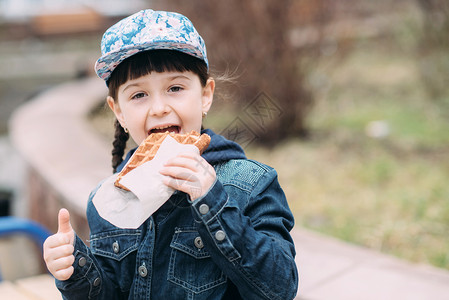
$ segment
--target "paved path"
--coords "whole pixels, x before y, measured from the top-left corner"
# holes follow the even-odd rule
[[[302,229],[297,228],[293,234],[297,251],[297,262],[301,275],[300,289],[297,299],[310,300],[392,300],[449,300],[449,271],[439,269],[425,265],[417,265],[364,248],[345,243],[339,240]]]
[[[444,270],[425,265],[417,265],[370,250],[352,245],[297,227],[293,233],[297,251],[297,262],[301,277],[301,284],[297,299],[308,300],[391,300],[449,300],[449,271]],[[65,160],[69,156],[77,164],[81,163],[86,151],[91,151],[87,157],[95,163],[96,147],[104,147],[92,141],[93,137],[88,135],[88,140],[82,140],[87,136],[73,128],[75,123],[79,127],[79,111],[85,111],[75,107],[74,102],[84,106],[87,100],[82,101],[83,97],[78,97],[78,103],[69,97],[75,93],[89,94],[89,88],[95,96],[99,85],[88,81],[67,84],[40,97],[38,106],[32,102],[18,112],[12,125],[13,134],[27,135],[27,139],[13,138],[20,147],[26,147],[30,149],[21,149],[28,161],[35,166],[45,165],[45,161],[53,160],[52,166],[62,168],[58,177],[58,169],[48,170],[47,179],[55,185],[61,184],[60,189],[64,190],[66,184],[77,182],[92,187],[92,182],[84,183],[78,180],[86,180],[86,175],[66,173],[63,168],[73,168],[57,161],[58,157]],[[33,132],[29,132],[29,128],[36,128],[37,125],[40,131],[51,135],[55,128],[65,128],[67,132],[43,143],[41,139],[33,138]],[[63,156],[54,151],[46,152],[41,147],[48,146],[50,142],[64,144]],[[26,156],[34,154],[36,149],[42,150],[39,156],[31,158]],[[3,146],[8,143],[8,139],[0,143],[0,151]],[[42,144],[27,145],[23,144],[31,141]],[[1,167],[2,172],[10,173],[10,169]],[[64,105],[63,101],[68,101],[69,105]],[[107,164],[101,161],[96,163]],[[7,159],[2,163],[8,163]],[[73,199],[81,199],[77,196]]]

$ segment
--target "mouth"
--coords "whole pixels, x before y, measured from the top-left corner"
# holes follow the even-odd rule
[[[176,133],[176,134],[180,132],[180,126],[176,125],[163,125],[161,126],[157,126],[149,130],[148,134],[157,133],[171,132]]]

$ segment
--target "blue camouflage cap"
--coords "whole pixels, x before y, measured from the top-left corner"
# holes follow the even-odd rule
[[[204,61],[209,68],[206,47],[204,41],[188,18],[178,13],[161,11],[154,11],[150,9],[143,10],[128,17],[111,26],[104,34],[101,43],[101,49],[102,55],[97,61],[95,65],[95,70],[98,76],[104,80],[107,81],[116,67],[125,59],[137,53],[148,50],[163,49],[180,51],[198,58]]]

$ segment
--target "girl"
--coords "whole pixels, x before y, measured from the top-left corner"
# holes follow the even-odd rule
[[[298,276],[294,258],[296,252],[289,232],[295,223],[274,169],[255,161],[247,160],[241,146],[209,130],[201,131],[211,135],[211,142],[204,154],[182,154],[168,161],[160,172],[164,176],[166,185],[178,191],[137,229],[120,229],[100,217],[92,201],[96,190],[89,197],[87,216],[91,232],[90,247],[86,246],[71,227],[69,212],[63,208],[58,215],[59,230],[56,234],[48,238],[44,244],[44,258],[48,268],[56,279],[56,284],[65,299],[294,299],[298,284]],[[180,14],[145,10],[124,19],[107,30],[102,39],[102,57],[96,62],[96,73],[108,84],[109,92],[107,102],[117,118],[113,155],[113,171],[120,171],[131,155],[132,151],[122,160],[128,135],[139,145],[152,132],[168,131],[183,133],[202,130],[202,119],[212,104],[215,82],[208,74],[208,62],[204,42],[188,19]]]

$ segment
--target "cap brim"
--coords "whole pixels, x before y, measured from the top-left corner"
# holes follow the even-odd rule
[[[200,52],[194,47],[190,45],[177,42],[168,42],[164,41],[166,42],[154,43],[154,42],[146,44],[138,45],[134,45],[130,47],[122,48],[115,52],[111,52],[104,55],[97,60],[95,64],[95,71],[98,76],[104,80],[107,81],[117,66],[126,59],[136,54],[144,51],[161,49],[170,50],[174,50],[182,52],[193,56],[205,61],[206,65],[208,66],[207,58],[204,58],[201,52]]]

